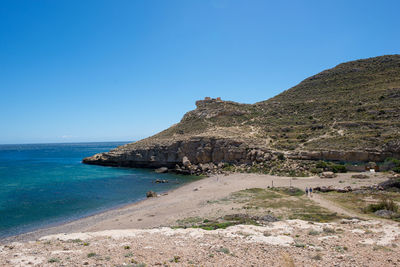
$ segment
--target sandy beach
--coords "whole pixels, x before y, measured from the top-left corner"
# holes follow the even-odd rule
[[[255,174],[240,174],[218,175],[202,179],[183,186],[154,198],[150,198],[137,203],[58,226],[44,229],[3,240],[0,249],[0,264],[12,266],[51,266],[56,265],[77,266],[82,264],[92,266],[120,266],[144,263],[148,266],[263,266],[267,263],[272,266],[305,266],[341,263],[337,266],[386,266],[400,263],[399,242],[400,229],[398,223],[370,218],[365,218],[333,203],[317,194],[310,198],[311,202],[347,218],[330,223],[310,223],[303,220],[285,220],[257,225],[237,225],[222,229],[208,231],[197,228],[171,228],[187,218],[201,218],[214,219],[232,213],[248,213],[236,202],[223,201],[238,191],[253,188],[284,187],[292,186],[303,189],[307,187],[326,186],[344,187],[348,186],[357,187],[376,184],[387,179],[383,174],[370,174],[369,179],[357,180],[356,186],[350,172],[331,179],[323,179],[316,177],[294,178]],[[382,260],[372,263],[368,259],[372,250],[374,256]],[[330,232],[325,229],[335,229]]]
[[[177,220],[195,216],[202,216],[213,217],[223,214],[223,210],[232,208],[229,206],[218,205],[215,201],[224,197],[228,197],[231,193],[249,188],[286,187],[290,185],[304,190],[306,187],[327,186],[331,185],[337,187],[354,186],[351,173],[341,174],[338,177],[330,179],[322,179],[317,176],[296,178],[290,177],[255,174],[246,174],[234,173],[227,175],[217,175],[205,178],[188,184],[160,195],[156,198],[150,198],[119,208],[115,209],[57,226],[42,229],[32,232],[4,239],[2,243],[13,241],[25,241],[34,240],[45,235],[60,233],[87,232],[117,229],[146,229],[165,226],[170,226],[175,224]],[[375,174],[369,179],[357,181],[357,187],[375,184],[386,180],[386,176]]]

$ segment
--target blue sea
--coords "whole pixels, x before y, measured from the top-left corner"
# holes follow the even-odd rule
[[[0,238],[18,234],[44,227],[80,218],[143,199],[147,191],[152,190],[160,192],[169,190],[196,179],[195,177],[167,174],[158,174],[151,170],[108,167],[81,164],[81,160],[96,153],[107,151],[128,142],[108,142],[106,143],[44,144],[0,145]],[[152,183],[157,178],[168,179],[171,183],[161,184]]]

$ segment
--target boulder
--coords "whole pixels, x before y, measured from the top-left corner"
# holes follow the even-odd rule
[[[157,193],[153,191],[149,191],[146,193],[146,197],[148,198],[153,197],[157,197]]]
[[[166,167],[161,167],[157,169],[154,171],[157,173],[164,173],[168,172],[168,168]]]
[[[206,163],[204,164],[200,164],[199,166],[203,172],[205,172],[209,170],[210,168],[210,164]]]
[[[353,191],[351,190],[353,189],[349,186],[347,186],[343,188],[336,188],[333,190],[339,193],[345,193]]]
[[[392,178],[378,184],[380,185],[377,185],[381,187],[385,190],[390,189],[396,189],[394,188],[400,189],[400,178]]]
[[[379,210],[375,212],[374,213],[374,214],[380,217],[388,218],[392,218],[390,217],[395,214],[393,211],[385,210]]]
[[[181,167],[177,164],[175,166],[175,171],[181,171]]]
[[[188,167],[192,164],[191,163],[188,158],[189,157],[184,156],[182,160],[182,162],[183,166]]]
[[[275,222],[280,220],[275,217],[271,215],[268,214],[260,217],[259,216],[259,220],[267,222]]]
[[[331,186],[325,187],[327,186],[322,186],[320,187],[316,187],[315,186],[314,191],[327,192],[331,192],[336,190]]]
[[[321,178],[335,178],[336,176],[336,174],[332,172],[328,171],[326,172],[322,172],[320,175]]]

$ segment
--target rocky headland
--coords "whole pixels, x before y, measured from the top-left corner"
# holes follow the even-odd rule
[[[83,163],[111,166],[150,168],[166,167],[171,171],[194,174],[216,172],[223,170],[240,171],[258,171],[266,173],[275,173],[284,170],[284,174],[296,173],[301,175],[309,173],[316,168],[315,161],[322,160],[356,163],[381,162],[388,158],[400,158],[400,55],[389,55],[344,63],[306,79],[299,84],[268,100],[252,104],[244,104],[207,97],[196,102],[196,109],[185,114],[179,123],[151,137],[119,147],[109,152],[97,154],[84,159]]]

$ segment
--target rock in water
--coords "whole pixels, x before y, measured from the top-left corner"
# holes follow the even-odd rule
[[[161,167],[157,169],[154,171],[157,173],[164,173],[168,172],[168,168],[166,167]]]
[[[157,193],[153,191],[149,191],[146,193],[146,197],[148,198],[153,197],[157,197]]]
[[[157,179],[156,178],[155,183],[167,183],[170,181],[163,179]]]

